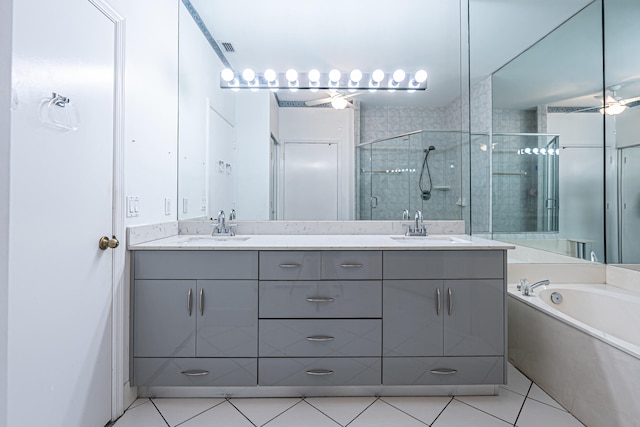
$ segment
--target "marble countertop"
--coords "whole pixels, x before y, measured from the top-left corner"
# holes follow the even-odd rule
[[[467,235],[456,235],[448,234],[410,237],[401,235],[339,235],[335,234],[325,235],[252,235],[216,236],[197,234],[199,235],[176,235],[136,244],[129,244],[127,249],[134,250],[462,250],[499,250],[514,249],[514,245]]]

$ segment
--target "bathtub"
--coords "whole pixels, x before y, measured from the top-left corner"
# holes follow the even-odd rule
[[[536,296],[525,297],[513,286],[509,286],[509,358],[512,363],[544,389],[552,397],[589,427],[614,426],[640,426],[640,331],[640,295],[607,285],[553,285],[535,290]],[[552,296],[555,292],[554,297],[561,296],[562,302],[558,304],[552,302]]]

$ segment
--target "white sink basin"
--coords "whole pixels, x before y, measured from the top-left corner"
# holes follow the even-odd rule
[[[207,242],[213,243],[222,242],[240,242],[247,241],[251,236],[223,236],[201,235],[190,235],[177,238],[177,243],[182,244],[207,244]]]
[[[423,244],[470,244],[470,241],[453,236],[441,235],[429,235],[425,236],[395,236],[389,237],[393,240],[404,243],[409,243],[411,242]]]

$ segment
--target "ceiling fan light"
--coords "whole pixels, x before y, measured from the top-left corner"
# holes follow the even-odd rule
[[[623,112],[627,109],[627,106],[622,104],[618,102],[611,104],[599,110],[601,114],[613,115],[617,115],[622,113]]]
[[[348,101],[342,97],[336,97],[331,100],[331,104],[334,109],[341,110],[347,107]]]

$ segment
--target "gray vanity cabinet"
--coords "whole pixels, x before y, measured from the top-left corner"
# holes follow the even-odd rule
[[[392,385],[409,384],[437,385],[468,384],[498,384],[504,381],[506,342],[505,302],[506,294],[505,254],[501,251],[426,251],[404,252],[384,252],[383,311],[383,383]]]
[[[183,385],[257,385],[258,303],[257,252],[238,251],[234,253],[207,251],[141,251],[134,254],[133,314],[133,360],[134,384],[140,386]]]

